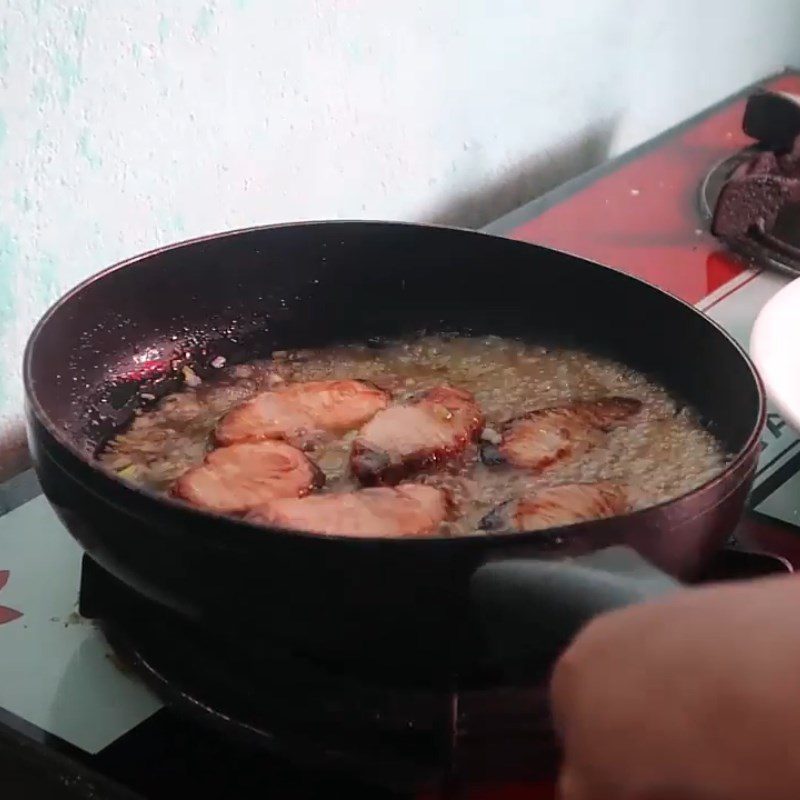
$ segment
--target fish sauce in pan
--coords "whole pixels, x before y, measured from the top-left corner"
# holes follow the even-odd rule
[[[679,405],[665,390],[624,365],[577,350],[546,348],[510,339],[427,336],[377,347],[349,344],[302,351],[275,351],[269,359],[231,366],[221,365],[213,377],[200,382],[192,373],[183,388],[138,414],[130,426],[111,440],[98,457],[106,467],[135,484],[168,493],[178,479],[200,464],[215,446],[214,431],[223,415],[260,393],[304,381],[363,380],[390,394],[393,405],[411,402],[444,385],[471,393],[483,416],[480,430],[456,459],[410,472],[404,480],[447,490],[450,512],[434,533],[446,535],[479,535],[497,507],[555,486],[603,482],[632,488],[633,509],[672,499],[702,484],[723,470],[728,457],[718,441],[704,429],[693,410]],[[545,469],[523,469],[492,457],[500,451],[510,422],[529,416],[534,427],[541,415],[530,412],[615,397],[639,410],[629,418],[604,430],[601,440],[566,457],[553,459]],[[358,429],[306,442],[302,448],[325,477],[308,489],[320,494],[351,492],[361,488],[351,469],[351,451]]]

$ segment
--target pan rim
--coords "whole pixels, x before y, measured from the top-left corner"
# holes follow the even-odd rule
[[[763,381],[747,351],[728,331],[698,308],[672,293],[621,270],[571,253],[486,232],[456,226],[376,219],[372,220],[344,219],[340,220],[311,220],[275,223],[212,233],[155,248],[115,263],[86,278],[58,299],[46,310],[29,335],[23,354],[23,387],[29,410],[51,438],[99,479],[106,480],[135,499],[141,498],[202,519],[221,521],[236,528],[250,541],[255,533],[261,537],[266,532],[307,539],[374,546],[378,543],[410,547],[421,543],[479,541],[522,542],[534,535],[539,539],[557,537],[571,529],[609,520],[581,522],[540,531],[474,533],[447,536],[440,534],[422,537],[391,537],[369,536],[357,537],[287,528],[267,528],[242,519],[196,508],[180,500],[131,483],[109,472],[74,444],[52,420],[37,396],[32,375],[36,345],[42,331],[57,312],[88,287],[119,271],[159,255],[193,245],[276,229],[316,226],[368,225],[449,231],[501,240],[525,247],[566,255],[592,267],[613,272],[622,279],[639,284],[679,304],[700,317],[723,337],[745,363],[757,390],[758,405],[755,423],[744,444],[719,473],[698,486],[680,495],[645,508],[610,518],[614,520],[636,519],[712,489],[740,467],[758,444],[766,417],[766,395]],[[133,513],[128,505],[125,512]]]

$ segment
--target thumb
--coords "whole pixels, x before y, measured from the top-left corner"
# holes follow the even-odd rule
[[[601,800],[601,798],[592,798],[589,794],[584,782],[580,777],[577,772],[565,766],[561,772],[558,783],[558,800]]]

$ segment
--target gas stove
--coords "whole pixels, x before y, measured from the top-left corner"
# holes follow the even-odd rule
[[[84,559],[80,612],[97,620],[120,662],[134,669],[166,704],[200,725],[251,748],[279,756],[306,770],[325,770],[355,777],[362,783],[406,795],[427,787],[433,789],[449,781],[473,781],[476,770],[491,771],[498,758],[503,763],[496,773],[534,779],[552,769],[554,754],[543,685],[504,688],[465,686],[455,679],[447,684],[423,687],[352,675],[298,654],[276,640],[271,651],[254,656],[233,651],[206,630],[195,629],[141,599],[90,560]],[[467,749],[477,758],[464,759],[461,754]],[[777,570],[785,567],[780,562],[770,565]],[[514,754],[514,743],[523,745]]]
[[[731,247],[748,260],[784,272],[791,277],[800,277],[800,230],[798,208],[793,205],[779,214],[774,229],[768,232],[754,230],[750,235],[731,243]],[[700,185],[699,198],[700,211],[706,225],[710,224],[718,197],[723,185],[740,165],[748,161],[759,151],[756,146],[743,149],[725,158],[713,166]]]
[[[229,663],[238,656],[213,636],[157,613],[82,555],[39,493],[29,473],[0,489],[0,504],[11,510],[0,519],[0,765],[18,765],[19,785],[31,792],[48,777],[69,796],[163,798],[200,792],[207,796],[313,798],[340,793],[352,798],[552,798],[557,752],[547,710],[545,680],[499,687],[450,683],[436,687],[402,686],[349,675],[291,651],[280,642],[248,667],[247,678],[231,684]],[[776,229],[777,241],[756,241],[734,253],[708,234],[709,213],[720,185],[749,145],[741,130],[741,115],[751,87],[634,151],[571,182],[489,226],[489,231],[562,249],[642,277],[699,306],[746,345],[756,313],[800,263],[800,241],[791,230]],[[763,439],[761,459],[748,515],[703,580],[739,579],[792,571],[800,562],[800,441],[771,410]],[[800,73],[785,73],[762,83],[770,88],[800,93]]]
[[[325,770],[351,776],[365,784],[408,795],[424,787],[453,789],[498,780],[533,781],[551,776],[558,749],[549,718],[546,679],[505,686],[468,684],[455,677],[446,685],[420,687],[355,676],[305,657],[276,641],[271,651],[254,656],[235,651],[206,629],[194,628],[136,594],[84,556],[79,608],[82,616],[96,620],[120,664],[133,670],[169,706],[187,719],[247,747],[278,756],[306,770]],[[787,558],[745,551],[733,543],[716,558],[702,581],[743,579],[795,571]]]

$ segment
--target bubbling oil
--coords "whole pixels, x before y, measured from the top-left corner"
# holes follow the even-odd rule
[[[107,467],[134,483],[163,492],[188,469],[200,463],[211,446],[211,434],[218,420],[233,407],[262,391],[296,381],[339,379],[365,379],[391,392],[396,403],[435,385],[450,384],[472,392],[487,418],[482,438],[496,441],[504,422],[533,409],[614,395],[639,399],[644,407],[630,423],[609,432],[598,447],[536,475],[508,467],[489,467],[480,462],[476,446],[469,447],[463,460],[442,471],[412,476],[414,480],[449,489],[454,501],[455,517],[443,524],[442,533],[456,535],[477,533],[479,520],[494,506],[511,498],[523,496],[545,486],[571,482],[615,481],[638,487],[647,506],[675,498],[701,485],[724,469],[727,458],[723,447],[701,424],[694,410],[678,404],[664,389],[617,362],[572,349],[551,349],[504,338],[427,336],[412,340],[386,343],[379,347],[351,344],[301,351],[277,351],[268,359],[219,369],[213,379],[187,385],[137,416],[129,428],[112,440],[99,457]],[[358,488],[347,467],[353,433],[318,445],[309,455],[326,474],[325,493]]]

